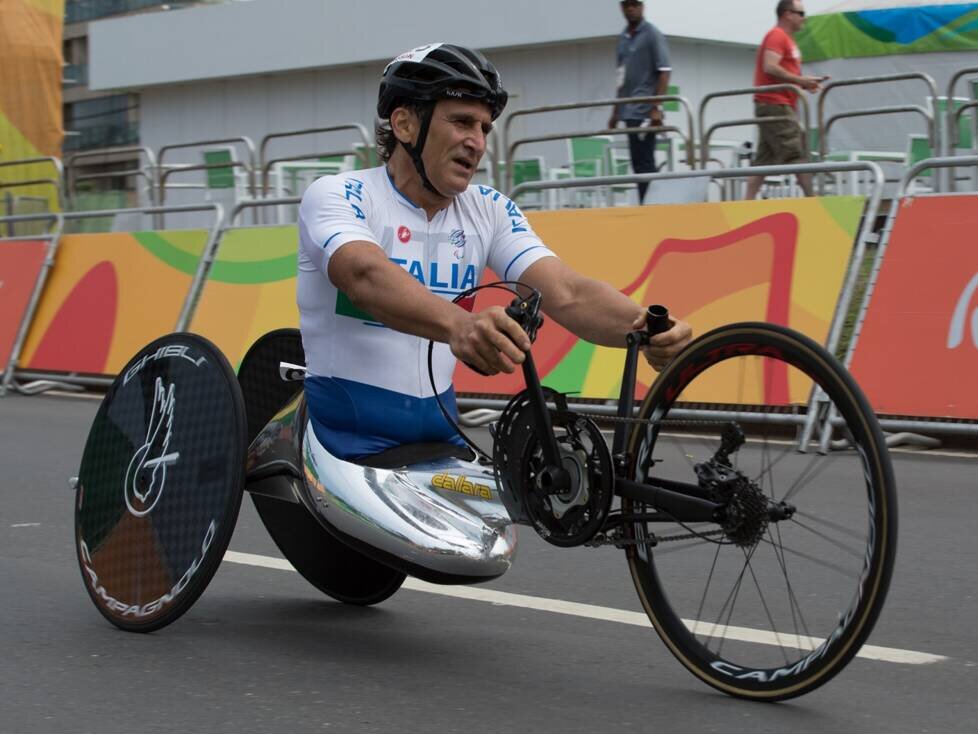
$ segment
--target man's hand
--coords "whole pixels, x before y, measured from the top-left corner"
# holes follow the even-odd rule
[[[618,117],[616,112],[613,112],[609,118],[607,125],[608,129],[612,129],[616,127],[618,123]]]
[[[651,337],[648,345],[642,348],[643,353],[647,361],[657,372],[662,370],[677,354],[689,344],[692,338],[692,330],[689,324],[680,320],[670,319],[671,326],[669,330]],[[646,313],[643,309],[643,312],[632,325],[632,330],[640,330],[645,329]]]
[[[800,84],[807,92],[816,93],[821,90],[821,83],[830,78],[826,76],[802,76],[800,79]]]
[[[652,127],[659,127],[663,125],[664,117],[663,112],[661,108],[656,107],[651,110],[649,114],[650,123]]]
[[[525,352],[529,350],[531,345],[529,338],[517,322],[510,318],[501,306],[493,306],[478,313],[464,312],[450,336],[449,345],[453,354],[459,359],[489,375],[493,375],[500,372],[513,373],[518,365],[525,361]]]

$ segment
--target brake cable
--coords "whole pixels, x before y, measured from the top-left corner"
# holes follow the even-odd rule
[[[493,459],[480,448],[463,431],[459,424],[451,415],[441,400],[435,381],[433,370],[433,355],[434,341],[429,339],[427,359],[427,364],[430,384],[437,403],[444,417],[468,446],[484,463],[493,464]],[[539,297],[539,291],[520,281],[496,281],[496,282],[473,287],[459,293],[451,302],[456,305],[461,301],[474,296],[477,292],[488,289],[503,290],[524,301],[534,296]],[[516,286],[524,288],[530,291],[531,295],[524,298],[515,288],[509,286]],[[472,369],[481,373],[481,371],[463,362]]]

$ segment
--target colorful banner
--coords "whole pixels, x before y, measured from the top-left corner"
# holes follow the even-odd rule
[[[0,327],[0,374],[7,367],[18,331],[27,308],[44,261],[49,243],[42,241],[21,241],[0,243]]]
[[[823,61],[828,59],[954,51],[972,51],[978,48],[978,3],[927,5],[828,14],[810,17],[804,27],[797,35],[796,39],[805,62]]]
[[[200,258],[210,234],[207,230],[62,235],[56,263],[47,282],[19,362],[20,369],[98,374],[116,374],[135,353],[151,340],[174,330]]]
[[[63,134],[62,119],[62,58],[64,0],[0,0],[0,136],[0,162],[44,156],[60,157]],[[0,182],[53,178],[53,168],[48,164],[37,164],[29,166],[0,167]],[[17,196],[43,197],[49,201],[49,211],[56,208],[57,199],[52,186],[31,186],[3,189]]]
[[[861,384],[875,410],[890,415],[978,419],[978,246],[974,240],[978,225],[978,195],[906,199],[901,202],[851,364],[852,373]]]
[[[697,334],[737,321],[756,320],[787,325],[825,343],[864,205],[863,197],[830,197],[822,198],[530,213],[533,228],[572,268],[614,285],[639,304],[662,303],[674,314],[690,322]],[[533,354],[545,386],[590,398],[616,398],[619,392],[624,350],[588,345],[549,320],[540,332]],[[798,373],[758,381],[750,395],[740,395],[741,403],[776,404],[807,402],[810,383]],[[458,391],[473,393],[510,394],[523,388],[521,373],[484,378],[460,365],[455,377]],[[642,395],[655,376],[644,360],[640,366],[636,395]],[[722,400],[722,384],[712,383],[718,394],[690,393],[685,399]],[[477,308],[501,301],[479,296]]]
[[[252,343],[265,333],[277,328],[298,327],[299,319],[296,301],[296,258],[298,238],[297,227],[293,225],[229,230],[222,237],[217,254],[192,319],[189,329],[213,341],[236,368]]]

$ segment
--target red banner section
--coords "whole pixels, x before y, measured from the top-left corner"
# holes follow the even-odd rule
[[[16,242],[0,243],[0,374],[5,369],[9,361],[16,336],[43,264],[48,243],[41,241],[22,241]]]
[[[978,196],[948,196],[908,199],[901,202],[850,369],[867,394],[876,412],[895,415],[978,419],[978,243],[974,240],[978,225]]]

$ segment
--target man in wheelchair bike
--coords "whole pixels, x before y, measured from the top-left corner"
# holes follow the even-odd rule
[[[478,283],[486,266],[506,281],[517,281],[540,292],[545,313],[577,336],[601,345],[624,347],[627,333],[644,327],[646,310],[608,284],[569,269],[537,236],[516,204],[491,187],[469,185],[486,150],[486,138],[508,100],[495,67],[479,52],[449,44],[429,44],[399,55],[385,68],[379,91],[377,140],[384,166],[320,178],[307,189],[300,208],[298,301],[307,368],[305,390],[312,423],[319,441],[338,458],[354,459],[412,442],[462,442],[440,410],[427,373],[427,340],[434,341],[433,374],[442,402],[456,412],[451,380],[457,357],[484,374],[511,373],[523,360],[531,342],[520,326],[497,305],[473,313],[471,299],[452,300]],[[644,357],[659,370],[692,339],[689,324],[676,320],[643,349]]]

